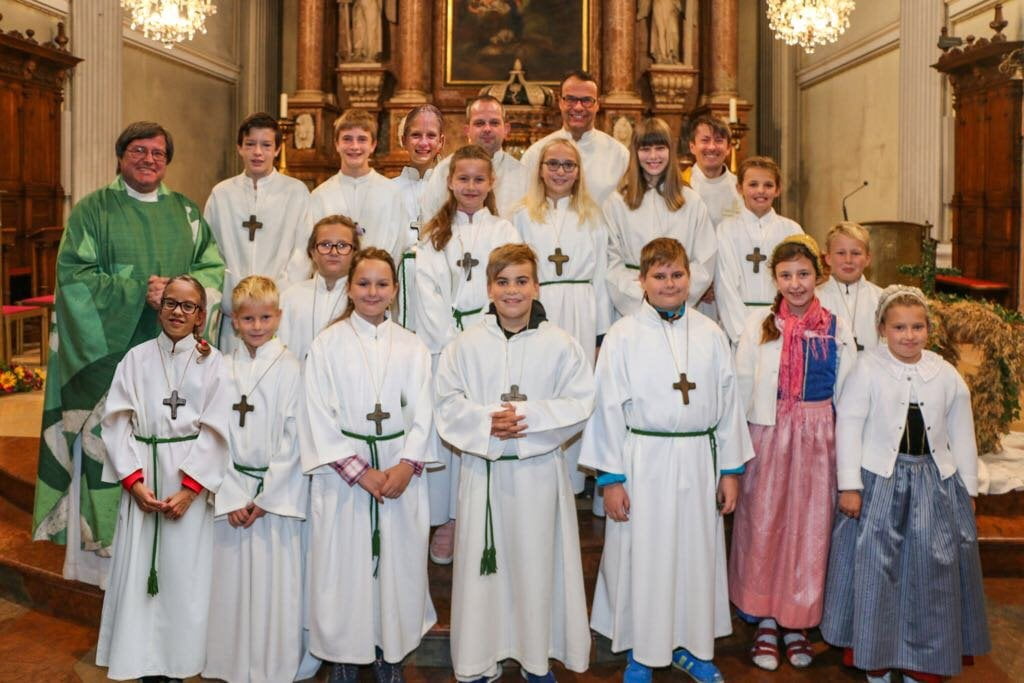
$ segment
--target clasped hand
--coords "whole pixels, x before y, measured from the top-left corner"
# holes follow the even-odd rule
[[[502,404],[503,409],[497,412],[491,413],[491,429],[490,434],[503,440],[522,438],[522,432],[527,429],[528,425],[524,422],[526,416],[517,414],[512,403],[506,402]]]
[[[406,462],[401,462],[383,471],[371,467],[360,477],[358,484],[380,503],[384,503],[384,498],[397,498],[402,495],[410,482],[414,472],[412,465]]]
[[[163,513],[166,518],[173,520],[180,519],[185,513],[197,496],[195,492],[184,487],[164,500],[159,500],[143,481],[138,481],[130,488],[130,493],[142,511],[148,513]]]

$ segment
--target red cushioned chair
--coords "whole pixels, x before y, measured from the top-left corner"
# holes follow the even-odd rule
[[[14,356],[24,353],[24,322],[38,317],[40,324],[40,364],[46,366],[48,357],[50,308],[44,305],[31,305],[27,299],[17,305],[1,305],[0,310],[0,323],[2,323],[2,334],[0,334],[0,361],[12,366]],[[0,249],[0,303],[5,299],[3,289],[6,284],[6,275],[3,271],[3,262],[2,249]],[[54,297],[36,297],[36,299],[53,298]]]

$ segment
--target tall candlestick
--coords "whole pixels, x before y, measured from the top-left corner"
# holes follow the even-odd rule
[[[285,93],[280,93],[280,103],[279,107],[280,113],[280,118],[288,118],[288,95]]]
[[[729,116],[728,121],[731,125],[738,122],[737,99],[734,97],[730,97],[729,102]]]

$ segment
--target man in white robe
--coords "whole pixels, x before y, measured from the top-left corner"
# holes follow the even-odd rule
[[[280,151],[281,137],[276,120],[267,114],[258,113],[245,118],[238,131],[237,150],[244,164],[243,173],[218,183],[213,189],[204,210],[204,217],[212,230],[225,263],[225,273],[219,346],[227,355],[235,347],[236,341],[231,322],[231,293],[237,283],[249,275],[263,275],[274,280],[282,292],[290,282],[306,279],[310,271],[300,262],[288,263],[295,249],[303,250],[308,232],[307,216],[309,193],[303,181],[278,173],[272,164]]]
[[[479,145],[490,155],[495,179],[493,188],[499,216],[509,219],[526,192],[526,170],[519,160],[502,150],[504,140],[510,131],[510,124],[506,121],[504,108],[500,101],[488,94],[475,99],[467,106],[464,132],[469,143]],[[422,196],[422,215],[425,221],[429,221],[449,198],[448,184],[451,159],[450,155],[436,165]]]
[[[132,348],[120,363],[107,397],[102,427],[107,453],[103,475],[104,482],[121,482],[127,489],[141,482],[161,501],[186,486],[198,494],[181,517],[175,519],[160,511],[144,512],[130,493],[122,492],[114,549],[114,559],[104,600],[96,660],[115,681],[159,675],[182,679],[199,674],[204,665],[211,584],[213,543],[213,507],[207,503],[207,492],[216,493],[228,466],[228,425],[231,397],[222,357],[216,350],[202,360],[191,334],[174,343],[162,332],[157,338]]]
[[[697,118],[690,125],[689,150],[696,160],[695,164],[685,171],[683,177],[701,197],[707,206],[712,222],[716,227],[726,218],[738,215],[743,205],[737,186],[737,177],[729,170],[727,162],[730,151],[730,131],[726,123],[714,116],[706,115]]]
[[[307,240],[313,224],[325,216],[339,214],[351,218],[360,230],[362,247],[376,247],[387,251],[398,264],[405,249],[410,246],[407,226],[402,224],[402,203],[397,186],[370,166],[370,159],[377,146],[377,123],[371,115],[363,110],[349,109],[335,121],[335,146],[341,158],[340,170],[317,187],[310,195],[308,224],[302,240]],[[293,252],[292,263],[309,264],[304,241],[300,248]]]
[[[561,84],[559,105],[563,127],[532,144],[522,156],[521,161],[529,177],[537,173],[541,151],[546,143],[553,138],[572,139],[579,150],[588,192],[599,207],[616,189],[629,164],[629,150],[608,134],[595,128],[595,118],[600,106],[597,83],[591,75],[584,71],[576,71],[565,78]]]
[[[244,329],[238,348],[225,360],[232,383],[230,428],[231,465],[215,498],[213,589],[209,610],[208,651],[202,677],[232,681],[288,681],[296,678],[302,653],[303,531],[308,499],[308,480],[301,472],[296,421],[301,389],[301,365],[275,336],[258,346],[253,357],[242,342],[246,341]],[[239,311],[240,316],[248,312],[244,303]]]
[[[452,660],[457,680],[469,681],[497,676],[502,659],[517,659],[530,680],[551,680],[548,658],[560,660],[570,671],[583,672],[589,664],[590,639],[583,586],[576,509],[561,445],[581,429],[592,408],[593,381],[589,362],[578,343],[562,330],[547,322],[539,302],[535,255],[526,245],[509,245],[493,251],[488,269],[492,312],[449,345],[442,354],[436,376],[436,420],[440,436],[462,451],[454,563],[451,621]],[[516,262],[525,252],[531,260]]]
[[[584,432],[581,463],[602,472],[607,515],[604,547],[591,616],[592,629],[612,639],[612,652],[629,650],[626,680],[645,669],[667,666],[713,668],[714,639],[731,633],[723,521],[715,501],[730,513],[739,487],[735,476],[754,454],[738,394],[729,341],[717,325],[686,303],[685,278],[675,274],[686,270],[677,240],[658,240],[644,249],[641,277],[647,297],[638,311],[617,321],[606,336],[597,362],[595,411]]]

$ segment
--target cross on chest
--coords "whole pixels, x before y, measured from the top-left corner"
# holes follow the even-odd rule
[[[760,247],[755,247],[751,254],[746,255],[745,260],[753,264],[753,273],[759,273],[761,262],[766,261],[768,257],[761,253]]]
[[[570,260],[569,256],[562,253],[561,247],[557,247],[553,254],[549,255],[546,259],[555,264],[556,272],[557,276],[562,276],[564,263]]]
[[[479,264],[479,260],[473,258],[471,253],[468,250],[458,262],[457,260],[457,266],[463,269],[466,277],[466,282],[471,281],[473,267]]]
[[[390,413],[382,411],[382,407],[379,402],[375,404],[374,411],[366,415],[367,420],[375,422],[375,432],[377,436],[382,435],[382,425],[383,421],[391,417]]]
[[[179,397],[177,390],[173,390],[168,398],[163,399],[162,404],[170,408],[171,415],[171,419],[174,420],[177,418],[177,408],[186,405],[186,400]]]
[[[251,214],[248,220],[244,221],[242,224],[243,229],[247,229],[249,233],[248,239],[251,243],[255,238],[255,231],[263,227],[263,223],[256,219],[256,216]]]
[[[527,400],[527,395],[519,393],[519,388],[517,384],[512,384],[509,392],[500,395],[500,400],[504,402],[508,402],[523,401]]]
[[[695,383],[689,381],[686,373],[680,373],[679,381],[672,385],[673,389],[680,391],[682,395],[683,404],[688,406],[690,402],[689,397],[690,390],[696,390],[697,386]]]
[[[243,394],[240,401],[232,406],[231,408],[239,413],[239,426],[244,428],[245,424],[246,414],[253,411],[255,407],[247,402],[247,396]]]

